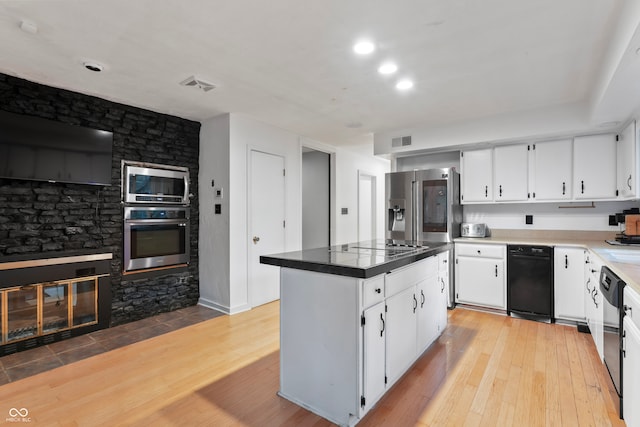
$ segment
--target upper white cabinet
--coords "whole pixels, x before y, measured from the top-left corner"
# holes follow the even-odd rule
[[[528,187],[528,154],[530,146],[525,144],[512,145],[495,147],[494,152],[494,193],[495,201],[525,201],[529,198]]]
[[[551,201],[572,199],[572,151],[573,139],[563,140],[549,141],[533,144],[531,153],[532,161],[532,174],[533,182],[531,186],[532,200],[539,201]]]
[[[463,203],[472,202],[488,202],[493,200],[493,187],[492,182],[493,168],[492,159],[493,149],[484,149],[480,150],[464,151],[460,153],[461,178],[461,199]]]
[[[638,197],[638,167],[639,163],[638,158],[636,124],[634,120],[618,135],[617,150],[617,186],[619,198],[630,199],[634,199]]]
[[[574,154],[573,158],[574,176],[574,198],[590,200],[599,199],[616,199],[616,136],[611,134],[578,137],[574,138]]]

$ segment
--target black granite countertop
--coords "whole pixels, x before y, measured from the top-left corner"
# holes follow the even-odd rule
[[[263,264],[358,278],[368,278],[385,273],[444,251],[450,248],[452,244],[441,242],[419,242],[413,245],[409,242],[397,241],[374,240],[298,251],[261,256],[259,261]]]

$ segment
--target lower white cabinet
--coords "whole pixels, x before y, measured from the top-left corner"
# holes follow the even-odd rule
[[[627,427],[640,427],[640,406],[637,405],[640,400],[640,295],[628,286],[624,290],[624,300],[626,315],[623,322],[623,346],[622,361],[623,367],[622,371],[623,403],[623,414]]]
[[[385,347],[386,339],[385,303],[381,302],[364,311],[362,323],[363,331],[363,396],[366,396],[365,404],[363,409],[367,410],[385,393]]]
[[[600,272],[602,265],[598,258],[589,251],[585,251],[585,297],[584,301],[585,307],[585,318],[598,352],[600,359],[603,360],[604,351],[603,298],[601,293],[599,284]]]
[[[415,287],[410,287],[391,297],[386,300],[387,307],[386,320],[387,324],[386,329],[386,371],[389,384],[395,382],[410,365],[414,361],[417,349],[417,323],[416,319],[417,301]]]
[[[506,277],[505,273],[506,257],[506,245],[456,243],[455,247],[456,253],[455,262],[456,302],[506,310]]]
[[[450,255],[450,251],[445,251],[445,252],[438,254],[438,285],[440,296],[440,301],[437,307],[437,332],[438,334],[446,328],[448,321],[447,310],[450,286],[449,265]]]
[[[559,247],[554,247],[554,310],[555,318],[574,321],[585,321],[585,306],[583,289],[585,284],[584,267],[585,256],[583,248]]]

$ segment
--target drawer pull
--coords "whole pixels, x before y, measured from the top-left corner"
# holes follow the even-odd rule
[[[495,277],[498,277],[498,267],[499,266],[495,265]]]
[[[562,194],[565,195],[566,190],[566,186],[564,181],[562,184]]]
[[[565,269],[569,268],[568,267],[568,255],[565,255]]]

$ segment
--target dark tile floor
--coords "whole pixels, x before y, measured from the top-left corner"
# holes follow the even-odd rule
[[[223,315],[221,312],[196,305],[133,322],[94,332],[84,335],[53,343],[48,345],[0,357],[0,385],[14,381],[67,364],[109,351],[124,346]]]

